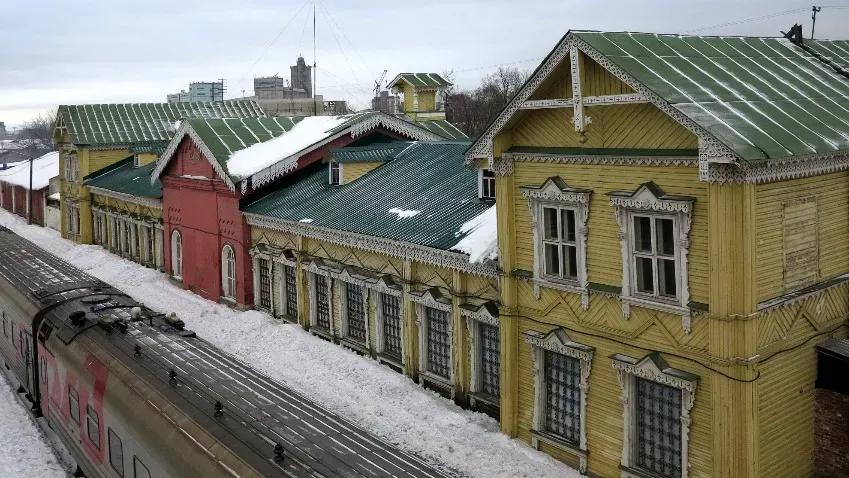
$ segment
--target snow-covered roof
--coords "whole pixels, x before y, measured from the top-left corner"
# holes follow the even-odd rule
[[[48,187],[50,179],[59,175],[59,152],[51,152],[34,160],[33,164],[32,185],[34,190],[39,190]],[[11,184],[22,187],[29,188],[30,182],[30,174],[29,161],[16,163],[6,170],[0,170],[0,182]]]
[[[470,255],[469,261],[473,263],[496,259],[498,255],[497,230],[497,219],[496,206],[494,205],[487,210],[463,224],[457,234],[465,236],[455,245],[450,249],[468,254]]]

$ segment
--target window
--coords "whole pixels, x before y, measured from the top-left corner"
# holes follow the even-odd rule
[[[139,155],[140,154],[134,154],[134,168],[137,168],[141,166]]]
[[[78,394],[76,390],[70,386],[68,386],[69,408],[70,416],[74,423],[78,425],[80,424],[80,420],[79,399]]]
[[[222,293],[224,297],[230,298],[234,298],[236,293],[236,262],[234,249],[229,245],[225,245],[222,251]]]
[[[486,169],[479,169],[479,198],[484,199],[495,199],[496,195],[496,183],[495,174],[492,170]]]
[[[559,280],[577,280],[578,276],[576,229],[575,216],[575,209],[543,207],[543,271],[545,276],[551,278]]]
[[[541,442],[577,454],[580,460],[579,468],[582,473],[586,472],[587,461],[586,412],[587,386],[594,352],[593,348],[573,341],[563,328],[556,328],[546,334],[533,330],[525,332],[525,339],[532,347],[532,355],[534,366],[534,407],[532,437],[532,445],[538,450]]]
[[[534,235],[534,294],[538,299],[541,286],[576,292],[582,294],[582,304],[586,309],[590,303],[587,290],[586,245],[587,232],[586,225],[589,209],[590,190],[571,188],[559,177],[548,178],[540,187],[528,186],[523,188],[523,196],[528,198]]]
[[[67,225],[69,234],[75,234],[75,235],[80,233],[80,221],[79,210],[78,206],[67,204]]]
[[[636,305],[681,315],[684,331],[690,333],[690,317],[687,269],[687,257],[689,245],[689,233],[694,198],[668,195],[652,182],[641,185],[635,192],[621,191],[609,193],[611,205],[615,208],[615,216],[620,228],[623,270],[621,303],[625,319],[630,318],[630,306]]]
[[[133,462],[134,464],[134,478],[151,478],[150,472],[148,469],[141,461],[137,456],[134,456]]]
[[[153,228],[148,225],[145,229],[145,260],[149,263],[154,263],[154,241]]]
[[[87,422],[86,426],[87,430],[87,435],[89,439],[96,448],[101,449],[100,440],[99,418],[96,412],[89,405],[87,408]]]
[[[401,327],[400,298],[382,292],[380,307],[381,307],[382,327],[382,346],[383,352],[398,359],[402,357],[402,334]]]
[[[691,410],[694,402],[698,376],[685,371],[671,368],[659,353],[651,352],[640,360],[620,354],[612,355],[613,365],[619,375],[619,382],[623,392],[624,419],[623,476],[632,477],[650,475],[674,478],[684,476],[688,461],[687,456]]]
[[[140,239],[140,235],[141,229],[138,223],[131,223],[132,227],[133,249],[132,253],[135,258],[141,258]]]
[[[111,246],[114,252],[120,250],[120,228],[119,223],[116,217],[112,216],[112,228],[113,232],[112,237],[112,242]]]
[[[342,185],[342,164],[335,161],[331,161],[329,165],[329,183],[333,185]]]
[[[122,251],[126,254],[131,254],[131,231],[130,224],[126,220],[122,220],[123,237],[122,244]]]
[[[270,260],[263,258],[258,258],[257,263],[258,261],[259,270],[258,274],[259,278],[259,305],[264,308],[271,309],[271,281]]]
[[[110,427],[108,430],[109,460],[112,467],[122,478],[124,475],[123,450],[122,441]]]
[[[2,313],[3,328],[3,332],[6,337],[9,337],[8,322],[4,310]]]
[[[366,334],[367,320],[365,312],[365,302],[363,288],[362,286],[350,283],[345,284],[346,293],[344,310],[346,315],[344,319],[346,325],[345,336],[356,341],[366,344],[367,332]]]
[[[451,340],[449,331],[450,327],[448,312],[428,307],[425,307],[425,315],[427,323],[427,371],[435,374],[444,378],[450,378],[451,362]]]
[[[480,342],[479,354],[480,368],[480,391],[493,397],[499,397],[500,393],[500,346],[499,327],[482,322],[478,322]]]
[[[174,230],[171,237],[172,275],[178,279],[182,279],[182,240],[180,232],[178,230]]]
[[[325,276],[316,274],[314,275],[315,285],[316,325],[321,328],[330,329],[330,306],[328,282]]]
[[[664,298],[675,298],[677,294],[677,272],[675,248],[675,228],[674,219],[667,217],[633,215],[633,271],[633,279],[637,293]]]
[[[297,320],[298,315],[297,302],[297,290],[296,271],[294,266],[286,265],[283,266],[285,289],[285,314],[292,320]]]

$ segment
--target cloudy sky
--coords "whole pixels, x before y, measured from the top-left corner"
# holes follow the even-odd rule
[[[508,0],[431,0],[427,2],[393,2],[370,0],[177,0],[0,0],[0,120],[14,125],[62,104],[125,102],[165,102],[165,94],[187,89],[189,82],[225,78],[228,91],[224,98],[251,94],[253,76],[287,75],[299,52],[312,64],[312,6],[316,4],[318,91],[328,99],[346,99],[356,108],[367,107],[375,79],[387,68],[389,78],[402,71],[455,72],[459,88],[473,87],[499,64],[532,70],[568,29],[680,33],[722,24],[731,25],[699,31],[702,35],[776,35],[796,22],[803,23],[806,37],[811,33],[810,0],[628,0]],[[849,38],[849,0],[829,0],[829,4],[844,8],[824,7],[817,20],[816,38]],[[736,21],[755,17],[769,17],[743,22]]]

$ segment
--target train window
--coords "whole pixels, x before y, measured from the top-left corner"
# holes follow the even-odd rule
[[[69,407],[70,415],[75,424],[80,425],[79,403],[79,399],[77,391],[70,386],[68,387]]]
[[[2,312],[3,330],[4,335],[9,338],[8,322],[4,312]]]
[[[147,467],[145,466],[137,456],[134,456],[134,478],[151,478],[151,474]]]
[[[90,407],[92,406],[87,406],[87,434],[89,439],[96,448],[100,449],[100,441],[99,418],[95,411]]]
[[[123,454],[123,448],[121,439],[115,433],[111,428],[108,429],[109,449],[109,457],[110,463],[114,470],[122,477],[124,476]]]

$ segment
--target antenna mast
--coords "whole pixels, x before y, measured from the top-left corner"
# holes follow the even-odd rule
[[[813,41],[814,37],[814,33],[817,13],[821,11],[822,7],[814,6],[812,6],[812,18],[813,22],[812,23],[811,38]]]
[[[317,74],[316,47],[316,4],[314,0],[313,5],[313,45],[314,49],[313,82],[313,91],[312,91],[314,102],[314,115],[317,116],[317,94],[316,90]]]

